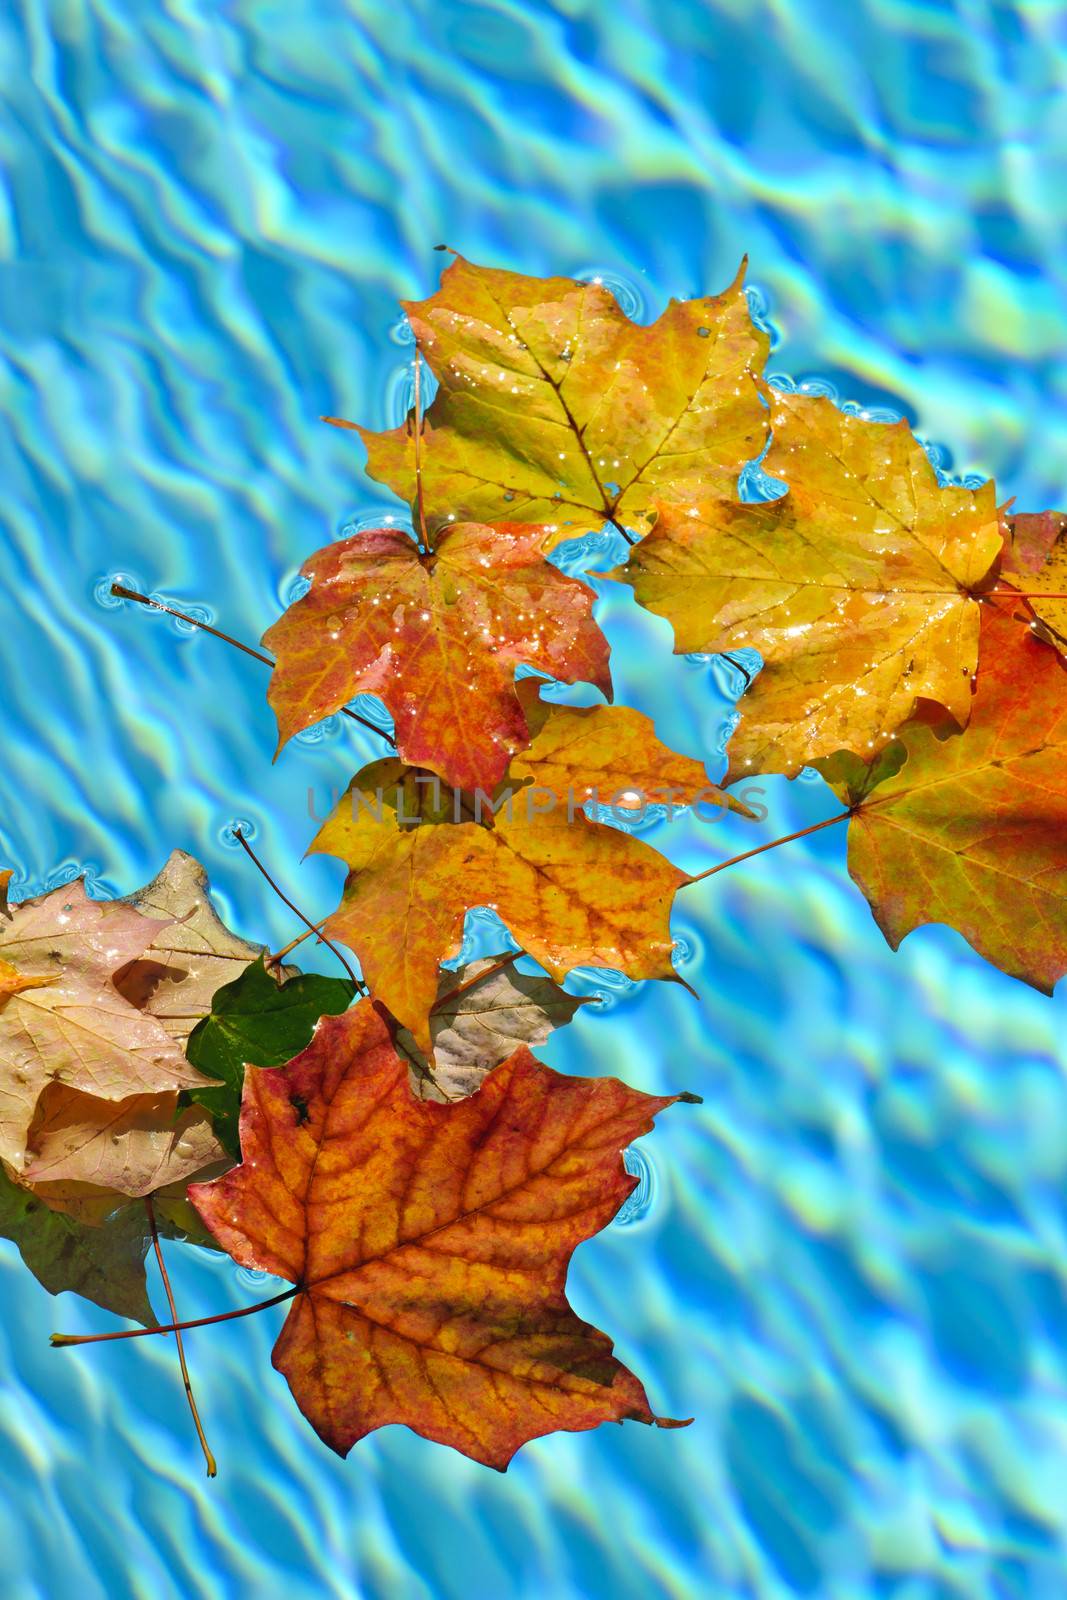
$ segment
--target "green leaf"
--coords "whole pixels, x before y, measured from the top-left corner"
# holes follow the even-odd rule
[[[245,1064],[271,1068],[283,1066],[309,1045],[318,1018],[346,1011],[354,995],[350,981],[312,974],[300,975],[280,985],[268,974],[262,958],[214,994],[211,1013],[201,1021],[191,1035],[187,1047],[188,1061],[221,1082],[221,1086],[193,1090],[189,1097],[210,1111],[219,1140],[240,1161],[239,1116]]]
[[[0,1164],[0,1236],[17,1244],[25,1264],[49,1293],[73,1292],[118,1315],[152,1327],[156,1321],[147,1297],[144,1262],[148,1246],[146,1216],[142,1203],[121,1206],[97,1227],[51,1209],[29,1189],[15,1183]]]

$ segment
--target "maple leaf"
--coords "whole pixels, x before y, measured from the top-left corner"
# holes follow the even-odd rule
[[[521,1444],[555,1430],[581,1431],[606,1420],[656,1422],[639,1381],[612,1356],[610,1340],[575,1316],[565,1297],[566,1268],[575,1246],[608,1223],[636,1182],[624,1169],[619,1151],[650,1129],[655,1115],[679,1097],[652,1097],[613,1080],[564,1077],[537,1062],[524,1047],[495,1069],[472,1097],[446,1106],[415,1098],[381,1017],[366,1000],[344,1015],[323,1020],[310,1047],[285,1070],[253,1070],[246,1075],[240,1134],[245,1163],[211,1184],[193,1187],[190,1198],[225,1250],[240,1264],[285,1278],[299,1289],[275,1347],[272,1364],[287,1378],[296,1403],[326,1444],[342,1455],[374,1428],[396,1422],[502,1471]]]
[[[709,783],[701,764],[656,744],[650,720],[630,709],[556,707],[548,711],[530,750],[512,764],[513,787],[505,785],[493,798],[498,810],[480,821],[457,821],[457,798],[436,795],[425,776],[395,761],[382,761],[362,770],[310,848],[341,857],[351,868],[340,907],[326,924],[326,932],[355,950],[371,991],[412,1034],[423,1053],[432,1050],[428,1018],[436,993],[438,965],[459,950],[466,910],[479,905],[493,906],[521,946],[557,981],[576,965],[617,968],[633,978],[674,978],[669,920],[673,895],[688,878],[651,847],[619,830],[588,820],[581,809],[587,799],[635,796],[630,770],[643,761],[675,799],[703,799],[744,812],[745,808]]]
[[[733,492],[743,463],[759,455],[766,438],[767,418],[751,379],[765,363],[770,341],[751,321],[740,273],[723,295],[672,303],[651,327],[632,323],[606,288],[562,278],[539,279],[474,265],[458,257],[444,272],[438,292],[422,303],[404,303],[417,340],[440,385],[426,417],[420,447],[424,513],[431,530],[461,520],[509,519],[547,525],[544,548],[609,521],[644,532],[653,499],[689,494],[697,484]],[[411,502],[416,498],[416,442],[410,422],[384,434],[356,428],[368,450],[367,472]]]
[[[741,722],[730,743],[731,771],[758,770],[791,773],[842,748],[867,758],[906,720],[920,698],[938,701],[962,727],[970,711],[970,681],[976,667],[979,615],[973,592],[989,572],[1001,548],[993,485],[975,491],[939,487],[933,467],[905,424],[873,424],[839,412],[828,399],[769,392],[774,434],[764,469],[789,483],[789,493],[774,502],[743,504],[726,494],[702,491],[687,501],[661,506],[656,528],[612,577],[629,580],[640,603],[673,624],[677,652],[720,652],[747,646],[764,656],[765,666],[741,703]]]
[[[915,926],[938,921],[958,930],[978,952],[1006,972],[1048,993],[1067,969],[1067,663],[1030,630],[1020,601],[984,602],[979,667],[972,712],[965,733],[948,733],[952,725],[927,716],[909,723],[869,770],[847,754],[820,763],[820,771],[855,812],[848,826],[848,869],[870,902],[877,921],[894,949]]]
[[[1061,597],[1067,592],[1067,514],[1051,511],[1031,514],[1022,513],[1005,518],[1004,580],[1027,592],[1034,611],[1060,651],[1067,649],[1067,600]]]
[[[592,619],[593,591],[542,560],[539,530],[506,523],[491,527],[466,523],[448,527],[431,553],[422,553],[404,532],[374,529],[330,546],[311,557],[301,570],[312,586],[265,634],[263,642],[278,658],[267,695],[279,721],[279,750],[293,735],[343,706],[359,691],[379,695],[394,717],[397,748],[404,760],[427,767],[460,788],[494,787],[504,772],[510,753],[527,743],[527,725],[514,683],[515,666],[525,663],[563,681],[587,680],[611,697],[607,643]]]
[[[133,1096],[114,1103],[53,1083],[41,1093],[27,1139],[32,1156],[20,1175],[21,1181],[39,1190],[45,1198],[58,1196],[58,1186],[88,1184],[117,1196],[143,1197],[227,1161],[226,1153],[216,1137],[207,1110],[198,1106],[179,1113],[177,1093]]]
[[[144,1264],[149,1238],[143,1206],[126,1206],[98,1227],[52,1209],[31,1190],[15,1182],[0,1163],[0,1235],[15,1242],[25,1264],[49,1293],[73,1292],[122,1317],[150,1326],[157,1322],[147,1296]]]
[[[195,1028],[187,1047],[188,1060],[218,1084],[189,1091],[188,1097],[211,1113],[215,1132],[227,1150],[240,1160],[238,1122],[245,1066],[272,1067],[281,1066],[305,1049],[321,1016],[343,1012],[354,997],[350,982],[313,974],[296,975],[281,985],[269,974],[261,959],[246,968],[239,978],[221,988],[213,997],[210,1014]]]
[[[0,919],[0,1156],[19,1172],[25,1160],[27,1132],[42,1091],[53,1082],[108,1100],[122,1100],[137,1092],[156,1093],[203,1084],[203,1076],[190,1066],[158,1020],[137,1010],[117,993],[111,974],[140,957],[162,928],[122,902],[91,901],[78,881],[37,899],[7,907]]]
[[[408,1029],[399,1028],[396,1037],[397,1048],[412,1062],[411,1089],[417,1096],[449,1101],[474,1093],[488,1072],[522,1045],[535,1046],[544,1042],[555,1029],[568,1023],[585,1000],[568,994],[547,977],[518,972],[509,957],[506,965],[489,957],[440,974],[436,999],[429,1018],[433,1066]]]
[[[175,849],[156,878],[122,902],[148,916],[161,919],[160,930],[141,956],[115,975],[115,987],[132,1004],[158,1018],[172,1038],[184,1042],[198,1022],[210,1011],[213,995],[265,952],[264,947],[239,938],[226,927],[211,902],[209,881],[202,865],[187,853]]]

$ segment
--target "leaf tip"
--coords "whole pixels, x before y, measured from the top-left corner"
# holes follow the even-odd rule
[[[687,1091],[678,1094],[675,1098],[677,1102],[687,1104],[704,1104],[702,1095]]]

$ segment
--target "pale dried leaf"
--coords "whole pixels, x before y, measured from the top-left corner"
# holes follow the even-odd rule
[[[26,1183],[86,1182],[127,1196],[140,1197],[203,1172],[210,1166],[231,1164],[214,1134],[209,1113],[197,1105],[177,1114],[178,1096],[173,1092],[161,1095],[139,1095],[117,1102],[106,1102],[57,1084],[48,1086],[41,1096],[28,1139],[33,1155],[22,1176]]]
[[[520,1044],[535,1046],[543,1043],[554,1029],[568,1023],[584,1001],[568,994],[545,976],[520,973],[512,963],[502,968],[498,958],[487,958],[441,974],[437,1000],[429,1019],[435,1066],[432,1070],[410,1031],[401,1027],[396,1035],[399,1048],[412,1062],[411,1091],[423,1098],[447,1101],[462,1098],[476,1091],[488,1071],[512,1054]]]
[[[107,1100],[122,1100],[134,1093],[158,1093],[205,1083],[155,1017],[134,1009],[115,989],[111,975],[139,957],[163,929],[127,903],[89,900],[80,881],[16,906],[0,925],[0,958],[18,977],[0,993],[0,1156],[20,1172],[26,1155],[26,1136],[43,1088],[55,1082]]]
[[[175,850],[155,879],[124,901],[145,915],[167,919],[167,923],[141,957],[116,977],[116,988],[131,1003],[159,1019],[171,1037],[184,1042],[197,1023],[210,1011],[213,994],[266,952],[264,947],[235,936],[224,924],[211,902],[209,881],[202,865],[186,852]]]

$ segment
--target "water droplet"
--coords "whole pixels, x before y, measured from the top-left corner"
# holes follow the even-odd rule
[[[705,326],[700,326],[697,330],[698,336],[702,338],[706,338],[710,337],[710,329]]]
[[[510,502],[515,499],[515,493],[509,490],[505,492],[503,497],[505,501]]]

